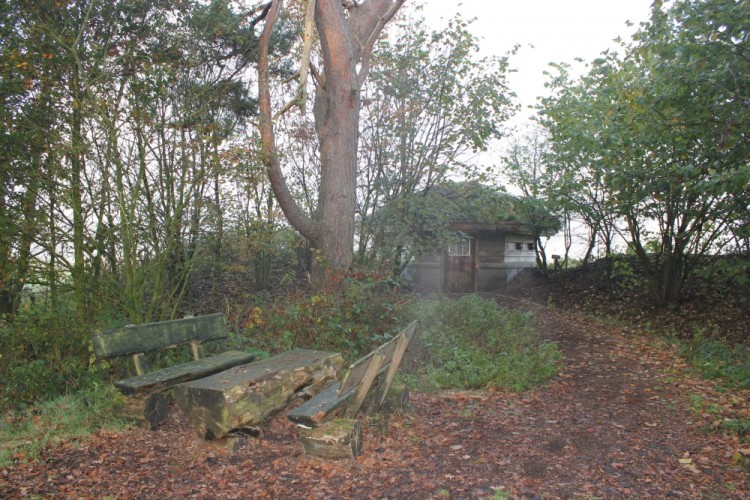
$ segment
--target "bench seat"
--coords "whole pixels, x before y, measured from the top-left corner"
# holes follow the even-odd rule
[[[114,382],[115,386],[125,395],[131,396],[165,390],[178,384],[202,378],[234,367],[252,362],[256,356],[251,353],[236,351],[227,351],[220,354],[188,362]]]

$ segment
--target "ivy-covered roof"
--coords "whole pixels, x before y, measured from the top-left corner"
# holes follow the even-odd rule
[[[410,194],[394,200],[376,213],[392,237],[398,240],[415,242],[420,241],[425,245],[432,246],[437,241],[453,239],[456,231],[495,230],[502,230],[533,234],[553,234],[560,229],[560,221],[548,211],[541,201],[512,195],[501,188],[492,187],[475,181],[458,182],[448,181],[425,191]]]

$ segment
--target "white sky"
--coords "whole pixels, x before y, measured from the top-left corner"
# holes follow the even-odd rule
[[[577,57],[590,62],[604,51],[617,47],[613,40],[618,37],[629,43],[640,22],[648,21],[652,0],[421,0],[425,3],[424,12],[429,27],[439,29],[460,10],[464,19],[478,18],[469,28],[480,40],[482,54],[504,56],[517,44],[521,46],[516,54],[510,57],[510,66],[517,71],[509,74],[508,82],[523,110],[507,125],[521,128],[535,112],[528,107],[536,104],[538,96],[547,95],[544,83],[548,80],[544,73],[551,61],[569,63],[581,75],[586,68],[575,62]],[[585,250],[586,231],[574,226],[572,257],[582,257]],[[548,243],[547,250],[548,258],[553,254],[564,254],[563,234],[558,234]],[[502,144],[497,144],[477,160],[484,164],[497,164]],[[627,26],[629,20],[634,26]],[[512,193],[514,188],[507,186]]]
[[[481,39],[481,48],[484,54],[504,55],[516,44],[522,46],[516,55],[510,57],[511,67],[518,71],[509,75],[509,83],[518,96],[520,104],[525,108],[536,103],[536,97],[545,94],[544,84],[546,79],[543,73],[551,62],[564,62],[573,64],[577,57],[590,62],[606,49],[616,47],[612,40],[619,36],[628,43],[639,23],[648,20],[652,0],[424,0],[424,13],[430,27],[437,29],[445,25],[459,10],[465,19],[477,18],[470,30]],[[635,24],[630,27],[626,25],[627,20]]]

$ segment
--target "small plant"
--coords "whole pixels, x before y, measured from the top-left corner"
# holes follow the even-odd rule
[[[492,487],[493,491],[493,495],[489,498],[492,500],[507,500],[511,498],[510,494],[501,487]]]
[[[706,338],[700,329],[696,329],[692,339],[681,342],[680,354],[705,378],[720,380],[722,384],[732,388],[746,389],[750,387],[750,347],[740,344],[732,346],[721,340]]]

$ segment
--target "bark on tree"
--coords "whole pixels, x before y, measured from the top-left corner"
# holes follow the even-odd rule
[[[316,0],[314,18],[320,41],[323,68],[318,73],[313,111],[320,148],[321,178],[319,197],[319,220],[312,221],[298,206],[285,182],[275,145],[270,96],[268,51],[271,33],[282,5],[282,0],[273,0],[259,43],[259,93],[260,129],[263,159],[266,165],[272,188],[289,222],[320,252],[328,270],[350,269],[353,259],[354,222],[356,203],[356,176],[360,91],[368,73],[370,56],[376,40],[387,23],[406,0],[365,0],[359,3],[347,2],[345,7],[340,0]],[[323,279],[324,274],[315,278]]]

